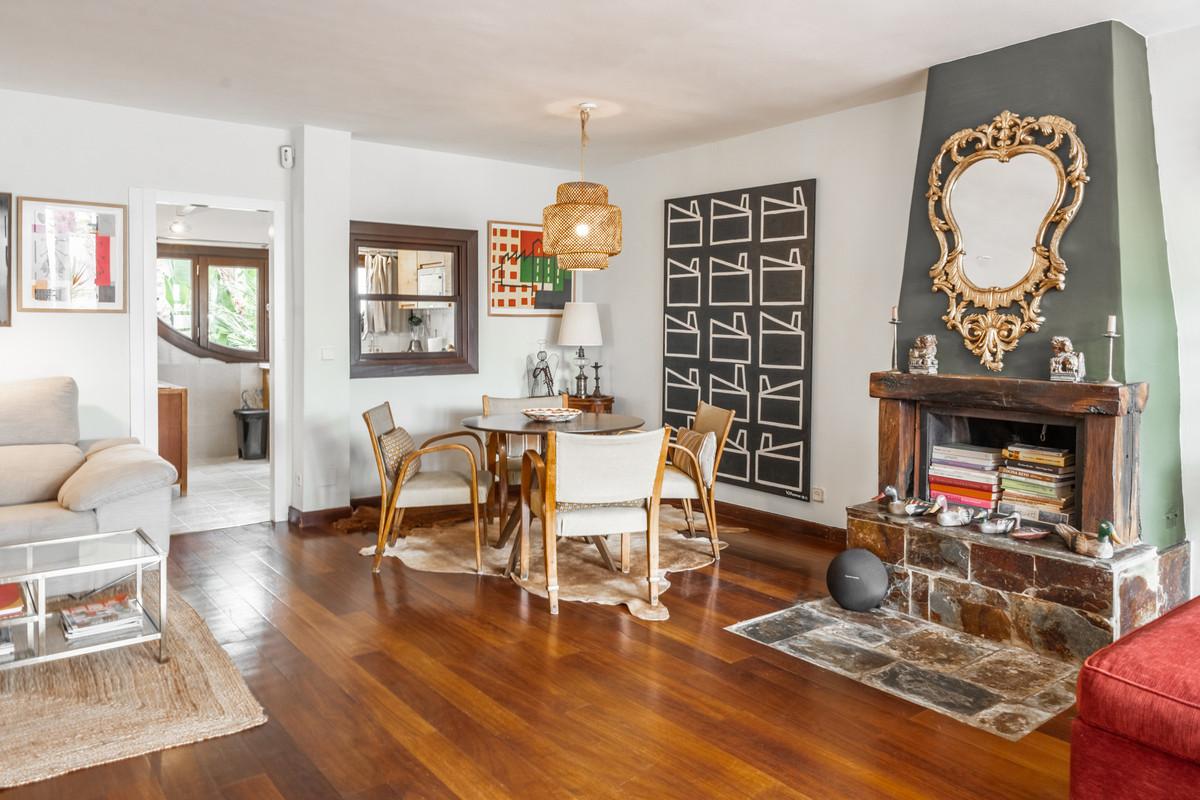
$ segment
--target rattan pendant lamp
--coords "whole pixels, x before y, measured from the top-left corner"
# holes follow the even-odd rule
[[[596,108],[595,103],[581,103],[579,107],[581,129],[580,180],[560,184],[557,188],[555,203],[544,208],[543,217],[543,250],[548,255],[557,256],[558,268],[569,270],[602,270],[608,268],[608,257],[618,255],[622,248],[622,223],[620,207],[608,204],[608,188],[602,184],[584,181],[584,154],[588,141],[586,126],[592,109]]]

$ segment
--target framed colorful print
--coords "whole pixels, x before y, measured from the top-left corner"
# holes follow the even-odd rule
[[[74,201],[21,197],[17,199],[18,311],[33,311],[124,313],[126,308],[128,264],[127,257],[127,206]]]
[[[545,255],[542,249],[542,226],[537,224],[496,221],[488,221],[488,314],[492,316],[561,316],[565,303],[575,298],[572,272],[558,269],[556,257]]]
[[[6,327],[12,325],[12,256],[10,242],[12,227],[12,195],[8,193],[0,193],[0,327]]]

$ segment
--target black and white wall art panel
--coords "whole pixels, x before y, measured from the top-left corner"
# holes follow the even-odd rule
[[[813,278],[816,180],[811,179],[668,200],[665,204],[664,422],[679,427],[690,427],[699,400],[735,411],[735,419],[717,476],[720,481],[805,500],[809,499],[809,475]]]

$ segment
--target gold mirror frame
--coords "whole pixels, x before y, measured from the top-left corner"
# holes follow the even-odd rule
[[[942,318],[948,328],[962,334],[964,345],[992,372],[1002,371],[1004,354],[1016,348],[1023,333],[1038,331],[1045,318],[1040,314],[1041,297],[1051,289],[1064,290],[1067,266],[1059,253],[1059,243],[1082,202],[1086,182],[1087,153],[1073,123],[1059,116],[1021,117],[1005,109],[989,123],[973,129],[962,129],[946,140],[931,165],[927,195],[929,219],[940,248],[940,257],[930,270],[934,292],[944,292],[948,298],[948,311]],[[1056,198],[1035,234],[1032,265],[1022,280],[1009,287],[979,287],[966,277],[962,263],[964,251],[962,236],[949,203],[956,180],[973,164],[990,157],[1004,163],[1022,153],[1033,153],[1046,158],[1054,165],[1058,183]],[[1017,304],[1020,314],[997,311]],[[1059,151],[1065,140],[1069,145],[1066,160]],[[943,185],[942,176],[946,164],[952,165]]]

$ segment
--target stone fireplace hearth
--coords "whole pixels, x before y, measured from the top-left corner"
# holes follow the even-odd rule
[[[947,441],[994,445],[971,439],[1011,431],[1054,431],[1076,456],[1076,505],[1071,520],[1083,530],[1095,531],[1101,520],[1110,520],[1128,544],[1106,561],[1069,551],[1058,536],[1029,542],[980,533],[973,527],[939,527],[933,517],[891,516],[883,503],[874,501],[847,508],[847,547],[864,547],[885,562],[892,584],[884,606],[933,623],[1056,658],[1077,661],[1188,598],[1188,552],[1186,544],[1162,550],[1143,542],[1139,509],[1139,426],[1149,391],[1146,384],[1110,386],[977,376],[929,376],[885,371],[871,375],[871,395],[879,399],[879,489],[892,484],[905,496],[928,496],[927,457],[933,446]]]

